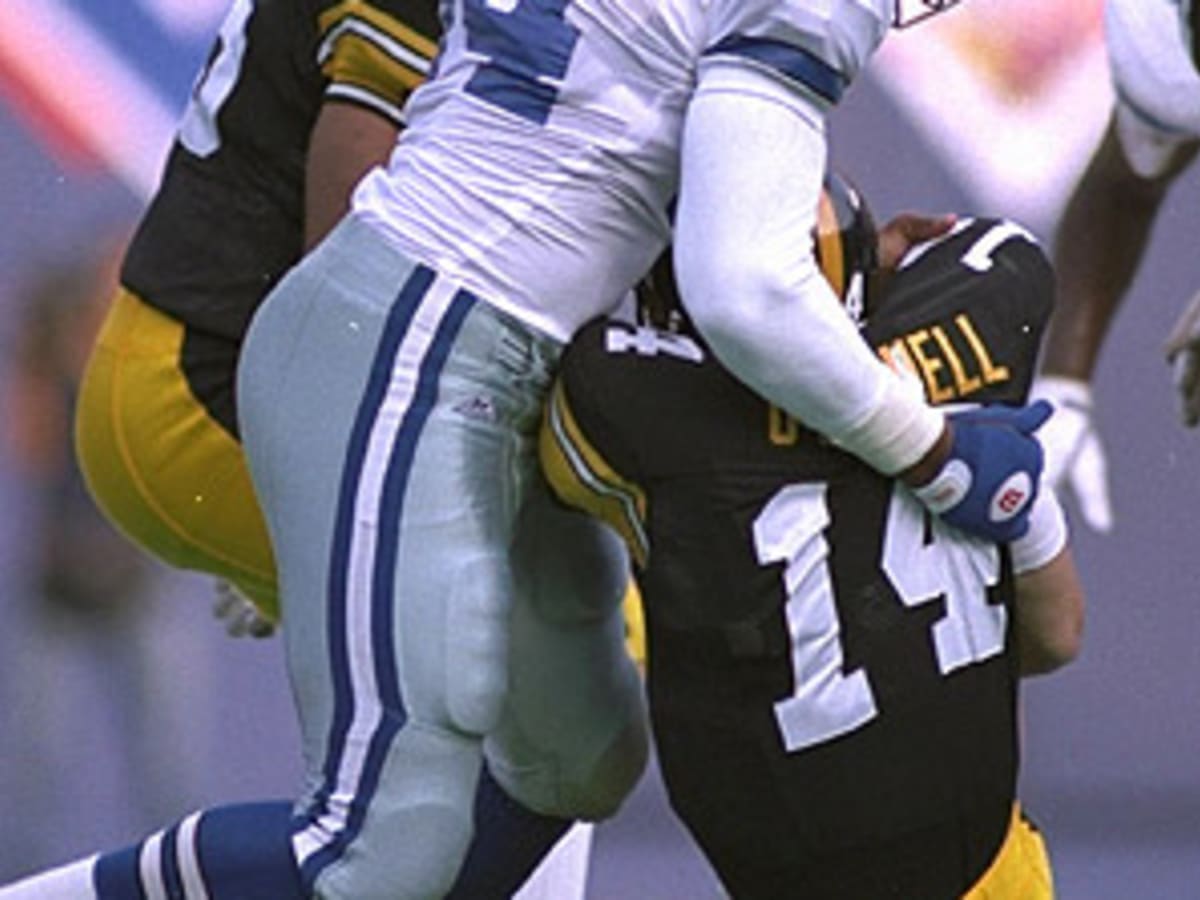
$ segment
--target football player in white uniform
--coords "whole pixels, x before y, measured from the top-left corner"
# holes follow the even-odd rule
[[[1058,409],[1040,435],[1046,450],[1047,481],[1075,496],[1082,518],[1094,529],[1107,532],[1113,524],[1104,450],[1092,417],[1091,380],[1108,330],[1138,268],[1155,218],[1171,183],[1190,165],[1200,144],[1200,72],[1198,68],[1200,4],[1194,0],[1107,0],[1105,26],[1116,102],[1107,130],[1068,202],[1057,230],[1055,260],[1059,281],[1059,297],[1035,394],[1050,399]],[[1183,422],[1190,427],[1200,422],[1200,294],[1187,305],[1167,343],[1168,360],[1174,368]]]
[[[256,313],[238,369],[239,422],[277,559],[284,635],[309,775],[283,840],[257,833],[249,846],[226,816],[201,817],[129,850],[165,893],[242,897],[419,898],[507,896],[505,886],[457,878],[465,854],[495,854],[518,875],[557,837],[556,822],[600,819],[615,812],[642,772],[648,740],[640,679],[624,651],[620,603],[628,573],[624,549],[602,525],[555,504],[538,469],[536,439],[543,405],[563,345],[583,322],[615,308],[668,243],[668,208],[677,196],[675,247],[684,303],[719,358],[754,389],[887,475],[900,475],[944,520],[998,541],[1024,534],[1042,463],[1034,430],[1050,409],[950,424],[865,347],[815,263],[808,243],[825,165],[824,118],[894,23],[950,5],[953,0],[576,0],[455,0],[443,9],[446,29],[431,78],[409,99],[406,127],[389,162],[359,183],[349,216],[282,280]],[[489,842],[487,816],[473,845],[472,802],[483,762],[505,793],[544,818],[547,827]],[[51,875],[26,896],[79,898],[79,880],[55,894]],[[138,897],[138,886],[109,881],[104,898]]]

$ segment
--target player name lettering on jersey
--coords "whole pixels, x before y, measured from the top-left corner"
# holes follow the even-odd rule
[[[992,353],[967,313],[960,313],[950,322],[917,329],[877,348],[880,357],[895,370],[917,374],[923,381],[927,397],[932,404],[941,404],[966,399],[988,386],[1008,381],[1011,377],[1009,368],[994,361]]]
[[[965,400],[987,387],[1009,381],[1012,376],[1008,366],[996,362],[992,352],[967,313],[959,313],[950,321],[916,329],[877,347],[877,354],[894,370],[921,378],[928,401],[936,405]],[[796,445],[802,434],[817,437],[782,409],[768,403],[767,438],[772,446],[785,447]]]
[[[767,427],[767,437],[770,444],[779,447],[788,447],[796,444],[802,431],[802,427],[796,419],[773,404],[768,404]]]

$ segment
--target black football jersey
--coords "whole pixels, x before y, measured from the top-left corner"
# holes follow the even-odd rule
[[[544,470],[561,499],[608,520],[624,536],[636,564],[647,624],[649,690],[659,756],[673,804],[736,896],[955,897],[983,872],[1007,829],[1017,770],[1011,572],[1005,548],[963,536],[928,515],[911,495],[752,393],[718,364],[699,339],[607,320],[587,324],[568,347],[547,411],[541,448]],[[1052,298],[1052,274],[1044,254],[1024,232],[1007,222],[979,219],[931,246],[895,275],[862,335],[886,360],[911,370],[938,404],[1025,401]]]
[[[304,169],[309,135],[322,102],[328,97],[368,107],[400,123],[401,107],[409,91],[423,79],[439,33],[435,0],[235,0],[204,69],[200,73],[165,168],[162,182],[135,234],[123,267],[122,283],[141,298],[201,332],[239,342],[258,303],[302,253]]]

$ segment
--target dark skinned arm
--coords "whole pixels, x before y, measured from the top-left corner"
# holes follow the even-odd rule
[[[368,108],[349,103],[331,100],[324,103],[311,133],[306,169],[305,202],[305,250],[310,249],[324,237],[348,210],[350,197],[359,180],[375,165],[385,163],[396,141],[398,130],[394,122]]]
[[[1016,639],[1020,673],[1023,677],[1048,673],[1074,660],[1080,651],[1085,617],[1084,591],[1069,548],[1065,548],[1045,566],[1016,576]]]
[[[1197,145],[1192,143],[1176,153],[1164,173],[1148,180],[1132,171],[1120,146],[1114,119],[1110,119],[1107,131],[1070,198],[1058,226],[1054,256],[1059,295],[1048,335],[1043,367],[1044,373],[1090,381],[1106,336],[1140,264],[1150,232],[1170,184],[1195,156]]]

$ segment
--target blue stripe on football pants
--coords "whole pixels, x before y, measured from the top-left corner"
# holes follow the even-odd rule
[[[393,636],[393,595],[400,514],[417,438],[436,398],[438,378],[452,343],[476,298],[465,290],[455,291],[444,307],[436,300],[428,305],[435,313],[419,312],[436,279],[431,269],[418,265],[399,291],[381,335],[351,437],[341,484],[329,582],[330,656],[336,684],[336,707],[324,772],[326,781],[310,805],[305,819],[312,825],[330,814],[329,800],[341,779],[346,737],[358,705],[379,709],[380,717],[346,817],[332,817],[332,840],[304,860],[301,871],[305,886],[310,890],[323,870],[339,859],[358,834],[375,790],[386,750],[407,719],[396,670]],[[474,839],[450,896],[454,900],[477,900],[510,898],[568,828],[572,821],[534,813],[504,792],[484,767],[477,790],[474,808]],[[388,455],[380,495],[369,499],[380,507],[370,587],[372,665],[377,696],[356,697],[347,646],[349,641],[346,611],[349,561],[354,550],[352,525],[366,457],[381,414],[403,412]],[[416,377],[412,395],[401,409],[383,410],[392,389],[399,357],[419,316],[434,333],[423,353],[416,357]]]
[[[436,399],[438,379],[454,339],[476,298],[459,289],[443,307],[441,299],[426,300],[435,277],[432,270],[419,265],[401,288],[388,316],[354,425],[342,478],[329,580],[330,664],[335,677],[337,706],[325,769],[326,782],[307,815],[316,835],[318,823],[329,836],[302,861],[305,884],[312,887],[324,869],[341,858],[360,832],[392,742],[408,718],[399,688],[393,623],[396,555],[405,490],[418,437]],[[370,559],[369,606],[369,660],[351,660],[347,648],[354,640],[346,610],[348,603],[362,604],[363,598],[351,596],[355,560]],[[345,768],[346,737],[358,710],[376,720],[361,771]],[[370,547],[353,527],[364,502],[377,510],[379,526]],[[330,797],[354,778],[349,812],[340,815],[330,808]],[[364,488],[364,469],[382,464],[385,472],[375,494]],[[373,678],[354,677],[353,666],[370,664]],[[422,346],[424,327],[434,330],[430,341],[419,354],[413,351]],[[390,434],[391,448],[381,448]],[[363,686],[373,690],[373,696],[361,692]],[[385,452],[386,460],[369,455]]]

